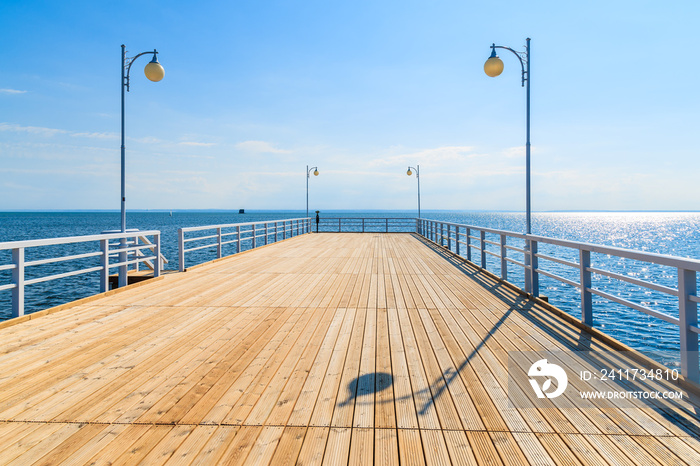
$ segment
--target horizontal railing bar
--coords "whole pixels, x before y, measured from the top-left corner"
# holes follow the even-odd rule
[[[218,235],[206,235],[208,236],[203,236],[187,238],[183,241],[186,242],[190,242],[200,240],[215,238],[218,238]]]
[[[121,253],[127,253],[136,251],[140,251],[144,249],[153,250],[153,245],[141,245],[139,246],[134,246],[127,248],[118,248],[109,250],[109,256],[112,257],[119,255]]]
[[[103,270],[103,266],[99,266],[91,268],[57,274],[38,278],[24,281],[25,285],[29,285],[62,278],[99,271]]]
[[[17,267],[16,266],[15,264],[8,264],[0,266],[0,271],[7,270],[11,270]]]
[[[507,262],[515,264],[521,267],[526,268],[526,265],[523,263],[513,259],[509,257],[504,258]]]
[[[677,326],[679,325],[679,319],[674,317],[637,304],[623,298],[620,298],[597,289],[587,288],[586,290],[597,295],[609,300],[637,310],[646,314],[660,319]]]
[[[673,296],[678,296],[678,290],[676,289],[656,284],[626,276],[620,274],[599,269],[590,267],[586,269],[592,273],[609,277],[640,286],[646,288],[651,289],[672,295]]]
[[[500,254],[490,251],[486,249],[484,249],[484,253],[490,255],[494,257],[501,258]]]
[[[593,244],[533,235],[529,235],[503,230],[498,230],[448,222],[437,222],[433,220],[428,220],[428,222],[440,225],[450,225],[477,231],[483,231],[488,233],[501,234],[511,237],[536,241],[541,243],[550,244],[571,248],[577,250],[585,250],[596,253],[612,255],[619,257],[673,267],[700,272],[700,260],[660,254],[637,251],[623,248]],[[479,237],[469,236],[474,239],[480,240]]]
[[[484,240],[484,243],[500,247],[500,242],[496,242],[488,240]]]
[[[85,258],[91,257],[102,256],[104,252],[99,251],[97,252],[87,253],[69,256],[65,256],[57,258],[52,258],[25,262],[26,267],[60,262]]]
[[[554,262],[574,268],[580,268],[580,264],[568,261],[562,259],[547,255],[539,253],[538,252],[535,256],[546,260]]]
[[[137,264],[144,262],[156,260],[156,256],[145,256],[143,257],[138,257],[137,259],[129,260],[122,262],[110,263],[108,267],[109,269],[114,268],[126,265],[130,265]],[[102,269],[102,267],[99,268]]]
[[[692,325],[688,325],[689,329],[694,332],[700,334],[700,328],[696,326]]]
[[[553,273],[548,272],[538,268],[536,272],[540,274],[551,278],[557,280],[561,282],[580,289],[581,285],[578,283],[560,276]]]
[[[254,225],[263,225],[266,223],[270,224],[273,221],[260,221],[258,222],[237,223],[231,224],[212,225],[197,227],[188,227],[180,229],[184,232],[199,231],[204,230],[222,228],[243,226]],[[279,222],[302,221],[306,221],[312,218],[310,217],[306,218],[300,218],[279,220]]]
[[[9,284],[0,286],[0,291],[2,291],[15,288],[16,286],[18,286],[13,283]]]
[[[236,239],[227,241],[220,243],[223,245],[235,243],[239,241],[238,239]],[[186,251],[188,251],[187,249]],[[242,239],[241,240],[242,242]]]
[[[692,295],[689,295],[688,298],[691,301],[696,303],[700,303],[700,297]]]
[[[215,244],[211,244],[197,247],[188,249],[185,249],[184,252],[189,252],[203,249],[217,247],[218,243],[213,243]]]
[[[28,248],[64,244],[68,244],[106,240],[134,237],[136,232],[127,232],[125,233],[114,233],[94,235],[52,238],[33,240],[26,240],[6,242],[0,243],[0,250],[14,249],[19,248]],[[138,235],[146,235],[151,236],[160,234],[160,232],[155,230],[138,231]]]
[[[509,245],[505,245],[505,248],[509,250],[511,250],[525,254],[528,252],[524,249]]]
[[[627,249],[587,243],[581,243],[573,241],[536,236],[526,236],[528,238],[539,242],[577,249],[586,250],[594,253],[610,255],[635,260],[673,267],[696,271],[700,271],[700,260],[685,258],[674,256],[643,252]]]

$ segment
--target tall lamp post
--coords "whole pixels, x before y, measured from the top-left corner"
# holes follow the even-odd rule
[[[484,70],[487,75],[491,77],[495,77],[501,74],[504,68],[504,64],[496,53],[496,48],[508,50],[514,54],[520,61],[522,74],[521,79],[521,86],[526,87],[526,234],[531,234],[531,206],[530,165],[531,146],[530,141],[530,85],[531,81],[530,68],[530,38],[526,38],[526,52],[518,52],[508,47],[492,45],[492,52],[490,56],[486,61],[484,65]],[[538,295],[537,275],[533,270],[536,266],[536,262],[533,261],[533,255],[538,252],[532,249],[529,239],[525,246],[524,263],[526,268],[525,279],[525,291]]]
[[[155,50],[141,53],[131,58],[127,58],[125,45],[121,45],[122,53],[121,82],[121,232],[125,234],[126,230],[125,193],[126,188],[125,183],[125,92],[129,92],[130,88],[130,70],[133,63],[136,59],[143,55],[152,54],[153,58],[145,67],[144,72],[146,76],[150,81],[157,82],[163,79],[164,75],[164,69],[157,59],[157,51]],[[127,266],[123,265],[119,267],[119,287],[123,286],[127,284]],[[126,251],[120,254],[120,263],[126,262]],[[126,248],[126,240],[124,237],[121,241],[122,248]]]
[[[309,180],[312,169],[313,171],[314,176],[318,176],[319,174],[318,168],[316,167],[309,168],[308,164],[306,167],[307,172],[306,189],[306,216],[308,219],[309,215]]]
[[[408,176],[412,176],[412,169],[416,171],[416,175],[418,188],[418,216],[419,220],[421,217],[420,196],[420,181],[419,166],[418,164],[415,168],[409,166],[407,172],[406,172]]]
[[[484,70],[487,75],[491,77],[495,77],[501,74],[504,68],[504,64],[496,53],[496,48],[508,50],[514,54],[520,61],[522,72],[522,86],[526,88],[526,233],[531,234],[531,216],[530,161],[530,151],[531,149],[530,138],[530,42],[531,38],[526,38],[526,52],[518,52],[508,47],[492,45],[492,52],[490,56],[484,64]]]

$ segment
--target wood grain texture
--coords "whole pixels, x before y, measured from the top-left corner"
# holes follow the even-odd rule
[[[513,352],[580,351],[573,360],[552,358],[573,373],[605,364],[639,364],[611,347],[434,244],[412,234],[309,234],[200,266],[34,318],[0,328],[0,464],[305,464],[453,465],[506,464],[580,465],[591,464],[700,464],[700,409],[697,396],[665,381],[619,381],[626,390],[682,391],[683,400],[632,401],[623,410],[601,400],[581,407],[569,391],[550,408],[514,407],[510,400],[530,389],[527,381],[509,387],[509,357]],[[571,380],[572,391],[591,389],[591,381]]]

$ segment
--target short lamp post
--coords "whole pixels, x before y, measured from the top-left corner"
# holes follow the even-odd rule
[[[415,170],[416,174],[417,183],[418,189],[418,216],[419,220],[421,217],[421,213],[420,192],[420,179],[419,166],[418,164],[415,168],[409,166],[407,172],[406,172],[408,176],[412,176],[412,169]]]
[[[145,67],[144,72],[146,76],[150,81],[157,82],[163,79],[164,75],[164,69],[157,59],[157,51],[155,50],[141,53],[131,58],[127,58],[125,45],[121,45],[122,53],[121,82],[121,232],[125,234],[126,230],[125,193],[126,188],[125,179],[125,92],[129,92],[130,84],[130,69],[134,61],[142,55],[152,54],[153,58]],[[119,287],[127,285],[127,264],[119,266]],[[127,252],[121,252],[119,260],[120,263],[126,263]],[[122,248],[126,248],[126,239],[122,237],[121,244]]]
[[[309,168],[308,164],[306,167],[307,172],[306,189],[306,216],[308,219],[309,215],[309,180],[312,169],[313,171],[314,176],[318,176],[319,174],[318,168],[316,167]]]

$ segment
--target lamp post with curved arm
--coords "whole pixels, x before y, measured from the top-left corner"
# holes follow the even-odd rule
[[[420,220],[421,216],[420,195],[420,179],[419,166],[418,164],[415,168],[409,166],[407,172],[406,172],[408,176],[412,176],[412,169],[416,171],[416,176],[418,188],[418,217]]]
[[[496,48],[508,50],[514,54],[520,61],[522,74],[521,79],[522,86],[526,88],[526,234],[531,234],[531,197],[530,174],[530,153],[531,149],[530,138],[530,85],[531,81],[530,66],[530,38],[526,38],[526,52],[518,52],[508,47],[492,45],[492,52],[490,56],[484,64],[484,71],[488,76],[493,77],[500,75],[504,68],[503,63],[496,53]],[[525,273],[525,291],[529,293],[532,292],[537,296],[539,287],[536,282],[538,275],[533,271],[537,267],[536,258],[537,249],[530,240],[526,240],[524,257]]]
[[[142,55],[152,54],[153,58],[145,67],[144,72],[146,76],[150,81],[157,82],[163,79],[164,75],[164,70],[157,59],[157,51],[155,50],[141,53],[131,58],[127,58],[125,45],[121,45],[122,53],[121,82],[121,232],[126,232],[125,192],[126,188],[125,183],[125,92],[129,92],[130,82],[130,69],[134,61]],[[127,284],[127,266],[123,265],[119,267],[119,287],[123,286]],[[120,263],[126,262],[126,251],[120,254]],[[121,239],[122,247],[126,248],[126,239]]]
[[[500,75],[504,68],[503,63],[496,53],[496,48],[508,50],[514,54],[520,61],[522,72],[522,86],[526,88],[526,233],[531,234],[531,217],[530,174],[530,84],[531,80],[530,69],[530,38],[526,38],[526,52],[518,52],[508,47],[492,45],[492,51],[491,55],[484,64],[484,71],[488,76],[493,77]]]
[[[314,176],[318,176],[319,174],[318,168],[316,167],[309,168],[308,164],[306,167],[307,172],[306,189],[306,216],[308,219],[309,215],[309,180],[312,169],[313,171]]]

